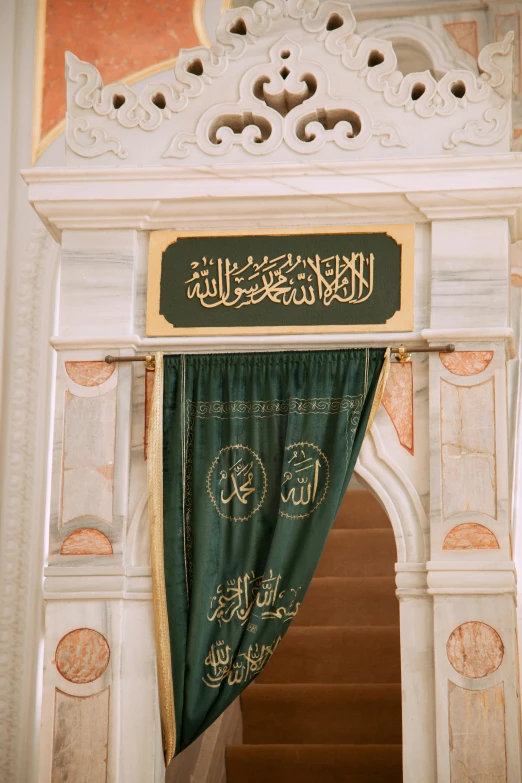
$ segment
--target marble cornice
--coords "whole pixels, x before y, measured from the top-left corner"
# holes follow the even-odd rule
[[[478,350],[480,345],[484,345],[489,346],[493,343],[500,343],[505,345],[507,359],[514,359],[516,356],[516,349],[513,331],[510,327],[482,327],[479,326],[471,328],[425,329],[421,330],[421,337],[428,345],[454,343],[456,346],[457,350],[469,350],[468,344],[473,344],[473,349]]]
[[[47,567],[44,572],[44,599],[49,600],[76,600],[80,599],[103,600],[113,599],[134,600],[152,600],[152,587],[150,567],[119,567],[111,566],[107,567],[99,566],[71,567],[62,566],[58,567]]]
[[[428,592],[431,595],[516,595],[516,570],[513,561],[478,561],[456,560],[451,562],[430,561],[426,564]]]
[[[151,353],[162,351],[170,353],[207,353],[256,351],[312,350],[330,349],[362,346],[366,347],[403,344],[408,348],[424,349],[431,345],[457,344],[465,349],[466,344],[473,344],[474,348],[483,344],[500,343],[505,345],[508,359],[515,358],[515,349],[512,329],[505,327],[494,328],[479,327],[466,329],[427,329],[405,333],[289,335],[207,336],[149,338],[134,334],[124,338],[120,336],[70,338],[56,335],[49,340],[55,350],[62,352],[84,352],[104,356],[108,353],[119,355],[129,355]]]
[[[403,333],[340,334],[292,335],[201,336],[150,338],[134,335],[124,338],[120,336],[73,338],[57,336],[51,338],[50,343],[56,351],[92,351],[128,355],[160,351],[166,351],[170,353],[199,352],[205,353],[220,352],[266,351],[268,346],[271,350],[309,350],[341,347],[365,347],[403,344],[410,348],[421,348],[427,345],[420,332]]]
[[[372,161],[331,164],[287,164],[267,166],[228,166],[163,168],[109,168],[71,169],[35,168],[21,172],[28,186],[29,200],[55,239],[60,242],[62,230],[132,229],[144,231],[169,228],[194,229],[223,227],[240,228],[256,225],[269,227],[310,225],[311,219],[319,224],[353,224],[503,217],[510,219],[513,241],[522,238],[520,215],[522,203],[522,153],[447,158]]]

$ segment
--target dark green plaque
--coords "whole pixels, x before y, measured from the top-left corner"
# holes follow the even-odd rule
[[[406,331],[413,328],[413,226],[377,226],[370,228],[335,228],[286,232],[194,234],[165,231],[152,233],[149,257],[149,280],[147,330],[148,336],[162,336],[170,334],[206,334],[289,333],[375,331]]]

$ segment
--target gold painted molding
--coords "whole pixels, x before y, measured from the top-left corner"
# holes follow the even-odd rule
[[[31,146],[31,164],[34,165],[39,153],[37,151],[40,143],[42,119],[44,79],[45,39],[46,13],[47,0],[37,0],[37,16],[36,29],[35,52],[34,88],[33,99],[32,135]]]
[[[193,22],[197,37],[202,45],[210,49],[212,42],[208,34],[204,18],[204,11],[206,3],[210,1],[208,0],[194,0],[193,11]],[[220,11],[220,14],[227,10],[231,9],[233,0],[222,0]],[[209,0],[212,2],[216,0]]]
[[[65,118],[50,130],[45,136],[41,137],[43,101],[47,0],[38,0],[37,13],[33,109],[32,128],[31,162],[33,166],[40,156],[65,129]],[[176,57],[161,61],[136,72],[131,72],[120,80],[130,86],[144,79],[174,67],[178,57]],[[204,23],[203,10],[205,0],[194,0],[193,21],[196,35],[201,45],[209,47],[211,43],[208,37]],[[232,0],[223,0],[221,12],[232,6]]]
[[[204,12],[205,0],[194,0],[193,7],[193,24],[198,38],[201,44],[206,47],[210,47],[211,43],[204,20]]]
[[[304,227],[296,229],[255,229],[239,231],[230,230],[190,231],[161,230],[151,232],[149,244],[146,331],[147,337],[186,336],[211,335],[338,334],[382,332],[408,332],[414,329],[414,250],[415,228],[414,224],[403,224],[385,225],[376,224],[372,226],[340,226]],[[314,326],[295,325],[291,326],[237,327],[208,327],[176,328],[159,312],[162,256],[167,247],[181,238],[192,237],[257,236],[281,236],[311,234],[350,234],[352,233],[386,233],[402,246],[401,289],[400,309],[384,324],[370,324]]]

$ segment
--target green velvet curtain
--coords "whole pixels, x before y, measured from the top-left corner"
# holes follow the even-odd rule
[[[151,536],[161,708],[167,761],[194,741],[232,702],[270,660],[300,606],[313,575],[355,465],[368,423],[385,358],[385,349],[358,349],[341,351],[177,356],[158,356],[152,421],[149,475],[151,491]]]

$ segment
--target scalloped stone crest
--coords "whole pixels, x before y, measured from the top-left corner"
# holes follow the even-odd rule
[[[508,130],[511,114],[513,34],[481,51],[477,73],[463,69],[450,71],[437,81],[429,71],[404,75],[399,71],[391,42],[358,35],[354,16],[348,3],[293,0],[270,0],[251,7],[225,11],[218,27],[216,45],[181,51],[172,73],[163,80],[135,90],[122,82],[104,86],[96,68],[67,52],[67,111],[66,138],[69,164],[92,165],[93,158],[117,165],[175,164],[227,158],[227,164],[268,157],[280,162],[296,161],[303,155],[337,162],[340,158],[385,158],[392,147],[394,156],[440,155],[473,151],[473,147],[486,146],[504,152],[509,150]],[[154,144],[146,139],[153,132]]]

